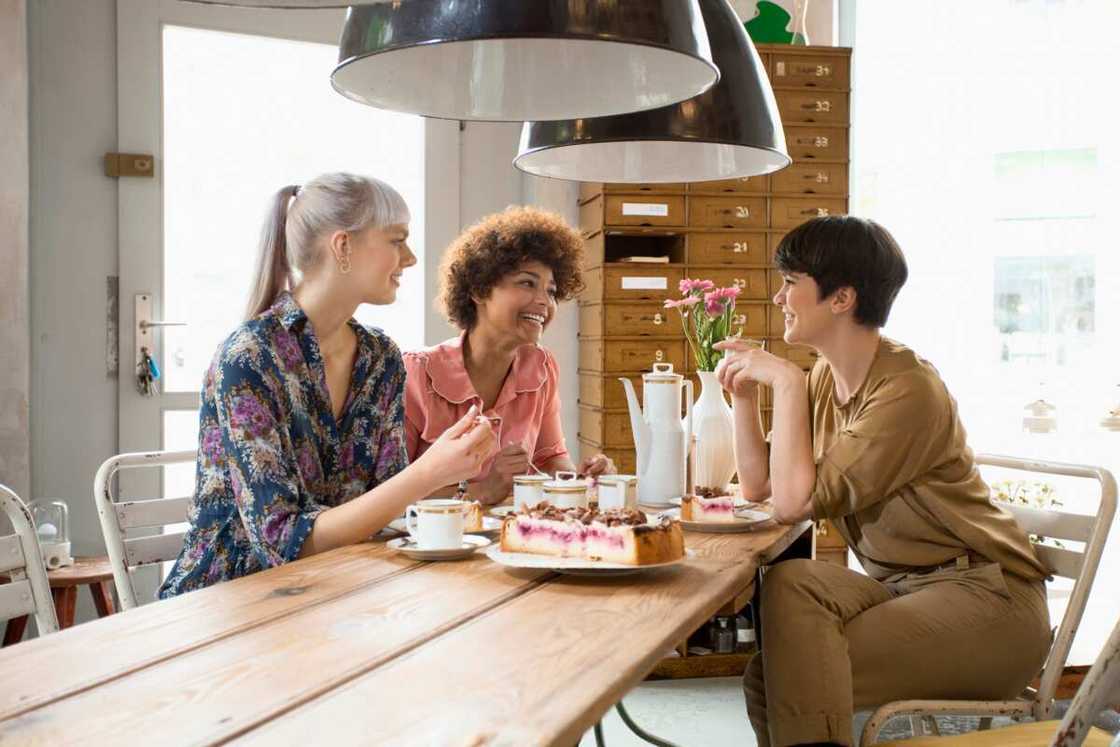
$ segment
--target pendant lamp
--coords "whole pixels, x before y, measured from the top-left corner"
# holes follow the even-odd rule
[[[722,79],[707,92],[677,104],[645,112],[602,118],[571,119],[557,122],[527,122],[523,128],[519,152],[514,161],[515,167],[534,175],[579,181],[647,183],[717,180],[770,173],[791,164],[774,95],[759,55],[727,0],[699,0],[713,55]]]
[[[551,120],[602,116],[657,108],[693,97],[710,88],[718,79],[697,0],[400,0],[350,8],[341,37],[338,64],[331,77],[333,87],[346,97],[371,106],[440,118],[491,121]]]
[[[274,9],[336,9],[356,5],[360,5],[399,2],[403,0],[352,0],[348,2],[336,0],[183,0],[187,2],[201,4],[234,7]]]

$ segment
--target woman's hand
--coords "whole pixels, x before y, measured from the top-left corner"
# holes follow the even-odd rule
[[[798,376],[802,375],[800,369],[788,361],[773,355],[744,340],[728,339],[715,344],[713,348],[730,353],[718,363],[716,370],[717,378],[723,388],[738,398],[757,398],[757,385],[761,383],[772,387],[788,378],[795,369]]]
[[[530,455],[522,443],[512,443],[501,449],[491,466],[489,473],[478,483],[478,496],[473,496],[486,505],[493,505],[499,503],[512,492],[513,476],[527,473],[530,468]]]
[[[472,406],[462,418],[443,433],[420,457],[416,462],[430,478],[434,489],[442,486],[472,479],[477,476],[482,465],[494,452],[497,446],[496,438],[487,419],[479,416],[476,406]]]
[[[578,473],[585,476],[596,477],[605,474],[615,474],[617,471],[616,467],[612,460],[604,454],[595,454],[582,460],[578,469]]]

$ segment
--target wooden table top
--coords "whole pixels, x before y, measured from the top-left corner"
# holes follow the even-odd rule
[[[413,562],[377,541],[343,548],[233,581],[94,621],[0,651],[0,741],[59,744],[80,733],[88,742],[137,743],[207,744],[232,740],[262,744],[303,742],[480,745],[572,744],[649,671],[664,654],[752,581],[758,563],[786,549],[807,528],[807,524],[743,534],[686,534],[686,545],[697,554],[681,566],[621,577],[590,578],[559,575],[550,571],[511,571],[480,555],[464,562]]]

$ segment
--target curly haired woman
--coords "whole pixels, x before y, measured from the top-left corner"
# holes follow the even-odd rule
[[[487,504],[501,502],[511,491],[513,477],[534,467],[547,472],[575,469],[567,450],[561,426],[557,363],[553,355],[539,344],[543,333],[553,319],[560,301],[572,299],[581,289],[582,238],[559,215],[527,207],[512,207],[501,213],[491,215],[465,230],[448,249],[442,262],[440,301],[448,321],[462,330],[460,335],[428,349],[404,354],[406,370],[405,429],[409,457],[416,460],[440,434],[473,406],[487,415],[502,417],[499,435],[501,450],[480,472],[480,477],[470,485],[471,496]],[[614,465],[602,454],[584,460],[578,471],[591,476],[614,471]]]

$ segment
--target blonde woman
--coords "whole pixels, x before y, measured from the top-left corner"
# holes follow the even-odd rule
[[[383,332],[360,325],[351,317],[360,303],[389,304],[395,300],[404,270],[417,262],[407,244],[409,212],[401,196],[389,185],[372,178],[339,173],[320,176],[302,187],[288,186],[276,193],[264,234],[246,319],[219,347],[203,381],[196,488],[183,550],[159,592],[164,598],[363,540],[384,527],[413,501],[446,484],[475,477],[496,446],[489,425],[472,409],[447,428],[423,456],[409,467],[404,439],[403,418],[404,367],[399,349]]]

